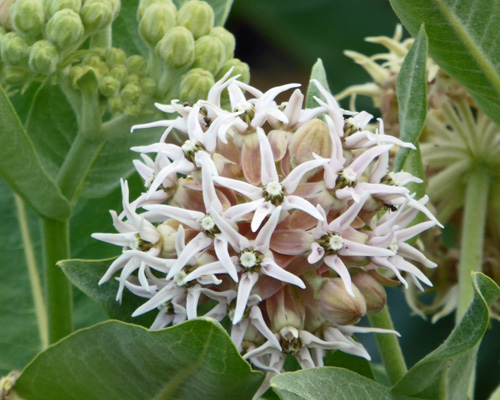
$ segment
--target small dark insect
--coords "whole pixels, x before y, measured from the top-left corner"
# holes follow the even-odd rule
[[[384,203],[384,206],[388,208],[390,208],[388,209],[392,212],[394,212],[398,210],[397,206],[390,204],[388,204]]]

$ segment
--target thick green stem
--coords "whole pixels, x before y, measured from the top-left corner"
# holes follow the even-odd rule
[[[407,372],[407,368],[397,336],[390,334],[379,334],[375,333],[375,337],[378,348],[389,379],[392,384],[394,384],[400,380]],[[368,316],[370,323],[373,327],[391,330],[394,330],[394,326],[387,305],[386,305],[383,310],[376,314],[373,314]]]
[[[49,343],[48,324],[48,319],[46,305],[41,282],[39,271],[36,264],[35,252],[31,238],[25,206],[23,200],[17,195],[15,195],[15,202],[20,230],[22,238],[23,246],[29,277],[31,290],[35,311],[42,350],[46,349]]]
[[[456,317],[456,324],[460,321],[473,298],[473,289],[471,281],[471,272],[480,272],[482,269],[484,240],[488,198],[490,186],[490,177],[487,170],[478,166],[467,178],[465,200],[465,206],[462,223],[461,250],[458,276],[459,278],[459,300]]]
[[[49,219],[42,219],[42,224],[44,259],[46,274],[47,306],[48,312],[49,336],[49,342],[53,343],[61,339],[71,333],[73,328],[72,315],[72,294],[71,285],[61,269],[56,264],[58,261],[69,258],[70,254],[69,247],[69,221],[60,221]]]
[[[109,26],[93,35],[90,38],[90,48],[101,48],[106,49],[111,47],[112,43],[112,25],[110,24]]]
[[[77,135],[61,169],[58,176],[58,184],[63,194],[71,201],[74,197],[78,189],[83,183],[94,161],[98,155],[104,144],[104,142],[100,140],[90,140],[81,135]]]

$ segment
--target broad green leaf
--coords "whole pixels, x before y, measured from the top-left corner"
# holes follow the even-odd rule
[[[27,131],[34,144],[36,149],[45,168],[55,178],[76,136],[78,127],[75,115],[59,87],[45,84],[37,92],[27,119],[26,126]],[[133,146],[149,144],[158,140],[162,133],[161,129],[138,130],[132,134],[129,130],[134,123],[149,121],[154,117],[142,116],[138,120],[131,118],[119,118],[120,123],[114,124],[105,124],[106,127],[113,126],[112,131],[114,138],[109,141],[100,152],[87,176],[83,191],[83,195],[91,197],[101,197],[111,192],[118,187],[120,178],[127,178],[134,170],[132,160],[138,158],[138,154],[129,150]]]
[[[354,400],[388,400],[403,399],[406,397],[392,396],[390,389],[354,372],[345,369],[333,367],[324,367],[288,373],[276,376],[271,379],[271,386],[278,394],[282,400]]]
[[[139,36],[138,32],[137,9],[139,2],[138,0],[121,1],[121,10],[117,18],[113,23],[113,47],[123,49],[129,56],[137,54],[143,56],[147,55],[147,50],[146,46]]]
[[[365,377],[373,380],[375,379],[374,372],[371,365],[369,361],[363,358],[348,354],[341,351],[337,351],[333,352],[328,352],[324,360],[325,366],[338,367],[344,368],[357,373]]]
[[[21,397],[32,400],[87,400],[91,399],[122,400],[203,399],[250,400],[263,380],[263,373],[252,371],[248,363],[241,358],[224,329],[213,320],[196,319],[177,326],[158,331],[149,331],[141,327],[116,321],[110,321],[79,331],[57,343],[35,358],[19,377],[15,390]]]
[[[398,102],[398,106],[400,129],[400,139],[406,142],[416,144],[425,121],[427,109],[426,86],[426,69],[427,47],[427,39],[424,26],[422,26],[416,38],[412,47],[405,58],[397,78],[396,91]],[[401,147],[396,157],[394,169],[397,172],[401,170],[411,149]]]
[[[132,294],[128,290],[124,290],[122,303],[116,302],[116,295],[118,291],[119,283],[113,279],[100,286],[97,284],[115,258],[101,260],[81,260],[77,259],[61,261],[58,265],[62,268],[70,281],[83,292],[101,306],[110,318],[116,319],[146,326],[150,326],[153,318],[153,313],[149,313],[143,316],[132,318],[131,315],[136,308],[143,304],[145,300]]]
[[[475,366],[475,358],[479,344],[488,326],[489,320],[489,312],[488,305],[494,301],[500,298],[500,289],[491,279],[480,273],[473,273],[472,280],[475,292],[473,300],[462,320],[442,345],[413,366],[407,374],[394,386],[393,392],[430,400],[440,399],[451,400],[466,400],[471,375]]]
[[[459,1],[451,0],[439,0],[422,2],[411,0],[390,0],[396,14],[414,37],[423,23],[429,39],[429,54],[447,73],[464,85],[469,93],[485,113],[498,124],[500,124],[500,31],[498,27],[500,23],[500,1],[492,0]]]
[[[78,127],[75,115],[71,107],[58,86],[51,85],[47,80],[43,85],[40,86],[33,99],[30,110],[27,117],[25,125],[26,130],[32,141],[43,165],[55,180],[60,167],[63,163],[66,156],[69,151],[77,133]],[[30,99],[26,97],[25,101],[28,102]]]
[[[1,145],[0,168],[0,174],[11,187],[40,215],[56,219],[64,219],[70,215],[70,206],[68,202],[63,196],[55,183],[43,167],[33,145],[25,131],[13,107],[2,88],[0,88],[0,141]]]
[[[13,193],[4,181],[0,179],[0,215],[2,215],[2,222],[0,226],[0,376],[6,375],[10,371],[14,369],[22,369],[41,349],[41,340],[31,288],[29,274],[24,251],[30,252],[35,251],[33,247],[39,245],[38,227],[35,214],[28,209],[21,210],[21,215],[17,209]],[[25,245],[21,236],[20,223],[24,224],[32,233],[32,246]],[[36,269],[36,264],[41,262],[34,252],[29,255],[33,256],[30,267]],[[40,325],[46,328],[46,321],[40,320]],[[48,343],[48,335],[46,331],[44,340]],[[39,310],[43,319],[43,310]]]
[[[314,79],[318,81],[329,93],[330,91],[324,66],[322,60],[318,59],[312,68],[311,73],[310,80]],[[315,84],[310,82],[307,90],[306,99],[306,108],[313,108],[319,106],[314,97],[317,97],[323,99],[322,95],[318,89]]]
[[[22,241],[18,216],[12,192],[6,184],[0,180],[0,213],[3,217],[0,229],[0,375],[3,376],[13,369],[22,369],[41,349],[41,342],[31,289],[27,262],[23,250],[33,252],[38,269],[41,269],[41,247],[38,222],[35,214],[26,208],[26,218],[31,236],[31,245]],[[121,210],[121,192],[119,188],[110,195],[99,199],[81,199],[76,206],[71,223],[71,240],[72,256],[76,258],[101,258],[114,256],[120,251],[117,247],[94,240],[89,236],[94,232],[113,232],[112,220],[106,210],[112,209]],[[105,319],[106,315],[100,307],[86,295],[75,288],[74,293],[74,316],[75,328],[87,327]],[[129,182],[132,193],[138,193],[143,183],[138,177]]]
[[[224,26],[229,14],[234,0],[206,0],[206,2],[210,4],[214,10],[215,17],[214,24],[216,26]]]

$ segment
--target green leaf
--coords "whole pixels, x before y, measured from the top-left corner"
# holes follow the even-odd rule
[[[288,373],[276,376],[271,379],[271,386],[279,395],[282,400],[367,400],[388,400],[403,399],[406,397],[391,394],[390,389],[354,372],[345,369],[333,367],[324,367]]]
[[[325,366],[338,367],[350,370],[370,379],[374,380],[375,378],[374,372],[371,365],[369,361],[361,357],[359,357],[339,351],[333,352],[328,352],[325,358],[324,362]]]
[[[25,131],[13,107],[2,88],[0,88],[0,142],[3,150],[0,159],[0,174],[11,187],[39,214],[54,219],[66,219],[71,213],[69,202],[64,198],[56,184],[43,167],[33,145]]]
[[[205,0],[214,10],[215,17],[214,24],[216,26],[224,26],[227,19],[232,6],[234,0]]]
[[[411,0],[390,0],[394,10],[410,33],[415,36],[423,22],[429,39],[429,52],[432,58],[449,74],[465,86],[468,92],[487,115],[498,124],[500,124],[500,32],[497,27],[500,23],[500,1],[482,0],[459,2],[452,0],[439,0],[423,2]]]
[[[319,57],[316,62],[313,66],[311,72],[310,80],[316,79],[329,93],[330,89],[329,87],[325,69],[322,61]],[[323,97],[318,89],[315,84],[309,83],[306,96],[306,108],[313,108],[318,106],[318,104],[314,98],[315,97],[322,99]]]
[[[424,25],[420,29],[412,47],[406,56],[397,79],[396,92],[398,103],[400,130],[400,139],[406,142],[416,144],[420,133],[424,125],[427,109],[426,86],[426,69],[427,47],[427,38]],[[396,157],[394,170],[397,172],[401,170],[411,149],[401,147]]]
[[[0,226],[0,376],[6,375],[10,371],[14,369],[22,369],[41,349],[41,339],[38,326],[35,305],[32,295],[28,270],[24,251],[34,251],[33,246],[24,245],[19,227],[20,222],[27,225],[33,231],[32,240],[34,245],[39,244],[38,226],[35,214],[28,209],[25,216],[20,215],[16,207],[13,192],[4,181],[0,179],[0,215],[2,215],[2,222]],[[30,267],[36,268],[36,263],[41,261],[35,256]],[[48,341],[47,331],[44,340]],[[44,321],[40,321],[43,330]]]
[[[77,121],[73,111],[66,98],[58,86],[54,86],[46,81],[37,91],[34,97],[26,120],[25,127],[28,134],[35,147],[37,152],[44,167],[55,180],[59,170],[65,158],[69,151],[78,131]],[[29,101],[26,97],[25,102]]]
[[[137,54],[143,56],[147,55],[147,48],[146,46],[138,34],[138,24],[136,16],[139,2],[138,0],[121,1],[121,10],[117,18],[113,23],[113,47],[123,49],[129,56]]]
[[[116,280],[112,279],[101,286],[97,284],[111,264],[116,258],[100,260],[78,260],[80,259],[62,261],[58,264],[63,270],[70,281],[103,308],[109,317],[146,326],[150,326],[154,315],[151,313],[135,318],[130,317],[133,311],[143,304],[144,300],[134,295],[127,290],[124,291],[122,303],[116,302],[116,295],[118,290],[119,284]]]
[[[224,329],[213,320],[196,319],[174,327],[158,331],[149,331],[141,327],[116,321],[109,321],[80,331],[64,339],[37,356],[19,377],[15,390],[21,397],[32,400],[86,400],[91,399],[122,400],[203,399],[250,400],[263,380],[263,373],[252,371],[248,363],[241,358]]]
[[[475,357],[481,340],[488,326],[489,320],[489,312],[488,305],[500,298],[500,288],[489,278],[481,273],[473,273],[472,280],[475,292],[473,301],[459,324],[452,332],[443,344],[412,367],[404,377],[394,386],[393,392],[410,396],[417,396],[423,399],[433,400],[437,399],[456,400],[466,399],[471,375],[475,365]]]

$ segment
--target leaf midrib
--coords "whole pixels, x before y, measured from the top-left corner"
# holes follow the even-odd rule
[[[484,54],[472,39],[472,38],[464,28],[451,8],[445,4],[443,0],[435,0],[436,5],[444,18],[462,41],[467,50],[469,51],[485,75],[489,80],[498,93],[500,93],[500,76],[488,58],[484,56]]]

